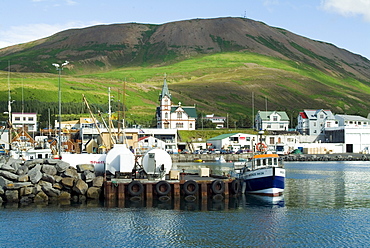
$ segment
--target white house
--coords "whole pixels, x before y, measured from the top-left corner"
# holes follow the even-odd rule
[[[167,129],[190,130],[195,130],[196,119],[197,117],[195,106],[182,106],[180,101],[177,105],[173,105],[171,98],[172,98],[167,86],[166,77],[163,84],[162,91],[159,97],[160,106],[157,109],[156,115],[157,117],[157,128]]]
[[[340,126],[355,127],[364,127],[369,125],[370,121],[370,120],[366,118],[361,116],[351,115],[343,115],[337,114],[336,116],[335,114],[335,118],[338,122],[339,127]]]
[[[278,131],[287,131],[289,126],[289,118],[285,111],[259,111],[258,112],[255,118],[255,127],[257,130]]]
[[[26,131],[31,132],[36,132],[38,127],[37,126],[37,114],[35,113],[17,113],[13,112],[12,115],[12,121],[13,127],[17,128],[21,128],[24,127]]]
[[[240,133],[232,133],[230,134],[223,134],[212,138],[207,140],[207,146],[211,146],[215,149],[224,149],[236,151],[240,149],[251,150],[252,150],[252,148],[255,144],[257,140],[257,135]]]
[[[299,113],[298,116],[297,121],[298,119],[297,131],[305,135],[319,135],[323,133],[325,128],[335,127],[338,126],[338,122],[330,110],[318,109],[320,110],[309,110],[307,109]]]
[[[146,136],[139,138],[137,144],[138,142],[138,147],[136,147],[142,151],[140,152],[144,152],[150,150],[154,148],[159,148],[163,150],[166,150],[166,142],[160,139],[156,138],[152,136]]]
[[[216,125],[216,128],[224,128],[226,119],[226,117],[222,117],[216,116],[213,114],[209,114],[211,115],[207,115],[201,119],[206,120],[208,120],[212,122],[212,123]]]
[[[337,119],[339,126],[325,129],[325,142],[332,143],[345,143],[345,152],[350,153],[369,153],[370,147],[370,120],[366,118],[360,116],[350,115],[335,115],[336,120]]]

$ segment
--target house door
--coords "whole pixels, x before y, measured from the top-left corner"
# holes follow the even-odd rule
[[[349,153],[353,153],[353,144],[346,144],[346,152]]]

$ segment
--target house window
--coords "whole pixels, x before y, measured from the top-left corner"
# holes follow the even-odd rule
[[[183,123],[176,123],[176,128],[183,128]]]
[[[280,124],[280,129],[283,129],[284,128],[284,124]]]
[[[168,119],[168,113],[166,111],[165,116],[165,118]]]
[[[267,128],[271,128],[271,124],[269,124],[268,123]]]
[[[191,129],[193,125],[191,122],[189,126]]]
[[[165,129],[168,129],[169,127],[169,123],[165,123],[164,126]]]
[[[320,114],[320,118],[323,119],[324,117],[324,115],[322,114]]]
[[[181,119],[182,117],[182,112],[177,112],[177,118]]]
[[[273,121],[278,121],[277,116],[273,116]]]

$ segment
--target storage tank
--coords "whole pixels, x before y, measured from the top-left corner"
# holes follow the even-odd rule
[[[172,161],[171,157],[166,151],[159,149],[152,149],[145,154],[142,160],[142,164],[143,168],[147,175],[149,179],[165,179],[165,175],[168,174],[172,167]]]
[[[127,148],[126,144],[115,144],[113,148],[107,153],[106,158],[106,170],[115,175],[116,172],[125,173],[132,173],[135,163],[135,157],[133,153]]]

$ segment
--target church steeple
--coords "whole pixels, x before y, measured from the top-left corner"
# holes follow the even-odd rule
[[[170,100],[171,99],[171,95],[168,88],[166,80],[166,73],[164,76],[164,81],[161,94],[160,95],[159,99],[160,101],[164,98],[163,97],[167,96]]]

